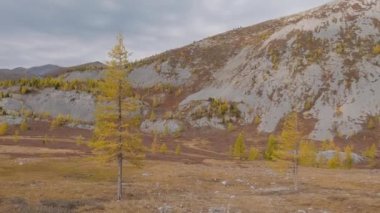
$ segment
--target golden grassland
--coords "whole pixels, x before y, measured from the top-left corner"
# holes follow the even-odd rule
[[[0,162],[0,212],[157,212],[169,209],[173,212],[208,212],[212,210],[223,212],[296,212],[300,210],[307,212],[377,212],[380,207],[380,170],[357,169],[347,170],[332,170],[316,168],[301,168],[300,173],[301,186],[299,192],[292,191],[292,178],[286,173],[278,173],[265,161],[243,162],[207,160],[200,164],[185,164],[176,162],[158,161],[145,161],[145,165],[141,169],[125,165],[124,190],[124,201],[118,202],[114,201],[116,189],[116,165],[99,163],[89,158],[80,157],[50,158],[46,157],[32,158],[28,162],[20,163],[21,159],[2,156]]]

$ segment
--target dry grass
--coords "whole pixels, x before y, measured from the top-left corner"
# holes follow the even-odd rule
[[[65,154],[71,153],[74,154],[78,154],[82,152],[73,150],[65,149],[54,149],[39,147],[34,147],[16,146],[4,145],[0,145],[0,153],[12,154],[16,153],[31,154],[54,154],[58,153]]]
[[[34,211],[43,211],[68,212],[72,211],[87,212],[157,212],[159,208],[169,208],[174,212],[208,212],[211,208],[233,212],[294,212],[301,210],[312,212],[326,211],[331,212],[376,212],[380,207],[379,201],[380,197],[380,170],[333,170],[310,168],[302,168],[300,175],[302,184],[299,192],[292,192],[291,187],[291,178],[285,174],[276,173],[264,162],[259,161],[247,163],[241,163],[226,161],[206,160],[201,164],[184,164],[175,162],[147,161],[142,169],[125,166],[125,202],[114,202],[116,172],[114,164],[100,164],[84,158],[60,159],[48,159],[30,162],[23,165],[18,165],[15,159],[3,158],[0,164],[0,212],[12,209]]]

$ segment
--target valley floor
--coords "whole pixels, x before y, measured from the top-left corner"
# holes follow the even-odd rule
[[[264,161],[242,162],[228,160],[227,145],[223,148],[226,154],[199,140],[187,141],[179,157],[173,153],[148,155],[143,167],[138,169],[127,164],[124,171],[124,202],[114,202],[116,190],[116,163],[107,164],[94,161],[87,147],[79,142],[77,136],[90,137],[90,132],[76,129],[63,128],[42,133],[41,129],[48,129],[48,124],[34,123],[32,129],[16,137],[12,136],[0,136],[0,212],[198,212],[351,212],[377,212],[380,208],[380,169],[355,169],[347,170],[339,169],[333,170],[318,168],[301,168],[299,176],[300,180],[300,189],[297,193],[292,190],[292,179],[290,175],[275,169],[275,165]],[[171,151],[175,145],[168,143]],[[177,137],[176,141],[185,140]],[[68,132],[73,136],[67,137]]]

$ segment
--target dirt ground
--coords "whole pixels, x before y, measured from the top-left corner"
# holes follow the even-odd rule
[[[142,168],[135,168],[128,164],[125,166],[124,187],[124,201],[118,202],[114,201],[116,190],[116,163],[105,164],[93,160],[90,151],[85,144],[78,143],[78,136],[84,137],[84,141],[91,139],[91,131],[62,127],[50,132],[48,123],[34,122],[30,131],[22,132],[16,139],[11,135],[0,137],[0,212],[210,212],[214,213],[225,212],[364,212],[380,212],[380,170],[362,167],[350,170],[338,169],[308,168],[302,167],[299,174],[300,188],[296,193],[293,189],[291,174],[277,170],[274,164],[266,161],[241,162],[230,160],[228,156],[230,141],[234,140],[236,133],[229,134],[216,131],[212,134],[189,132],[180,137],[162,137],[159,142],[168,144],[169,154],[148,154]],[[265,135],[261,138],[247,139],[247,145],[263,146],[260,140],[264,141]],[[173,154],[177,144],[181,144],[182,152],[180,156]],[[151,136],[144,136],[145,145],[150,146]]]

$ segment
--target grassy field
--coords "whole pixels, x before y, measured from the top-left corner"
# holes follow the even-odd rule
[[[0,137],[0,212],[161,212],[209,212],[213,213],[228,212],[306,212],[310,213],[335,212],[380,212],[380,170],[361,166],[355,169],[329,169],[300,167],[300,189],[297,193],[292,190],[292,176],[285,172],[279,172],[272,163],[265,161],[242,162],[229,160],[228,148],[234,137],[229,135],[209,134],[210,138],[200,139],[192,135],[179,138],[163,138],[162,142],[168,143],[169,150],[167,154],[148,154],[143,167],[139,168],[126,164],[124,170],[124,200],[116,203],[116,163],[101,163],[93,159],[88,147],[82,143],[78,144],[76,137],[83,136],[86,140],[91,137],[91,132],[63,127],[47,132],[48,124],[39,122],[33,124],[31,129],[19,135],[16,142],[12,135]],[[178,143],[182,145],[182,152],[180,156],[175,155],[173,151]],[[146,147],[153,140],[149,137],[144,139]],[[225,140],[219,139],[226,136]],[[70,131],[70,137],[66,136]]]
[[[112,164],[101,164],[85,157],[59,158],[31,158],[26,159],[2,156],[0,163],[0,212],[155,212],[200,212],[377,212],[380,208],[380,170],[334,170],[311,168],[301,168],[300,174],[301,184],[299,192],[291,191],[292,184],[291,179],[286,173],[278,173],[272,170],[270,165],[266,162],[260,161],[245,163],[215,160],[206,160],[198,164],[188,164],[164,161],[146,161],[143,168],[125,167],[125,200],[121,202],[114,202],[115,194],[116,166]]]

